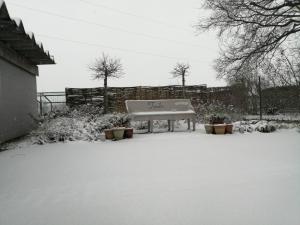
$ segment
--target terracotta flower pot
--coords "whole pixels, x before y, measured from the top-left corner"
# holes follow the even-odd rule
[[[214,126],[214,130],[215,134],[225,134],[226,126],[226,124],[215,124]]]
[[[214,126],[211,124],[206,124],[204,125],[206,133],[208,134],[212,134],[214,130]]]
[[[124,138],[133,138],[133,128],[125,128],[124,133]]]
[[[104,129],[105,137],[106,139],[111,140],[114,138],[113,131],[112,129],[106,129],[105,131]]]
[[[124,138],[124,133],[125,129],[124,127],[120,127],[118,128],[114,128],[112,129],[114,138],[116,140],[120,140]]]
[[[226,124],[226,133],[228,134],[232,134],[233,132],[233,124]]]

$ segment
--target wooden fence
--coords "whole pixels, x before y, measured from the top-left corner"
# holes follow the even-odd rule
[[[164,99],[179,99],[183,97],[182,88],[181,86],[160,86],[156,87],[140,86],[135,87],[108,87],[109,111],[116,112],[126,112],[125,104],[125,100],[141,100]],[[193,105],[196,106],[200,102],[208,102],[219,101],[226,105],[233,104],[233,96],[232,91],[230,87],[217,87],[209,88],[205,85],[195,85],[193,86],[186,86],[186,97],[191,99]],[[97,88],[66,88],[65,92],[66,94],[66,104],[71,107],[72,107],[84,104],[88,104],[99,105],[103,104],[103,98],[104,90],[102,86]]]
[[[292,112],[290,113],[296,112],[300,112],[300,86],[283,86],[281,87],[277,87],[269,88],[265,89],[262,91],[263,105],[265,109],[265,113],[272,113],[273,111],[278,112],[285,113]]]

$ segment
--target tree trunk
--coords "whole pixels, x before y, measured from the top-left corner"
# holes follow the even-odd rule
[[[185,87],[185,76],[183,73],[182,78],[182,88],[183,98],[186,98]]]
[[[105,115],[108,111],[108,100],[107,85],[107,75],[105,75],[104,82],[104,113]]]

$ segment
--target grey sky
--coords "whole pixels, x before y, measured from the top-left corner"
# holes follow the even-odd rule
[[[120,79],[109,81],[109,86],[163,85],[180,84],[180,79],[172,79],[170,72],[176,62],[189,62],[191,66],[191,73],[187,80],[187,84],[207,84],[211,86],[225,85],[223,81],[216,80],[212,64],[218,53],[218,41],[213,33],[205,33],[197,36],[195,30],[192,26],[196,24],[198,18],[206,13],[199,9],[201,5],[201,0],[187,0],[183,1],[165,0],[130,0],[126,1],[118,0],[67,0],[63,1],[55,0],[5,0],[11,17],[21,17],[26,31],[33,31],[37,40],[42,42],[44,46],[55,58],[57,64],[49,66],[40,66],[40,76],[38,80],[38,91],[62,91],[66,87],[91,87],[102,86],[102,81],[91,80],[88,65],[104,52],[114,57],[120,58],[124,67],[125,75]]]

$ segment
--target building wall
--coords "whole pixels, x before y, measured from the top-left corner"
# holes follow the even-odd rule
[[[33,75],[1,58],[0,59],[0,143],[12,139],[19,137],[28,133],[35,125],[35,123],[31,116],[37,117],[38,113],[37,110],[36,87],[36,76]]]

